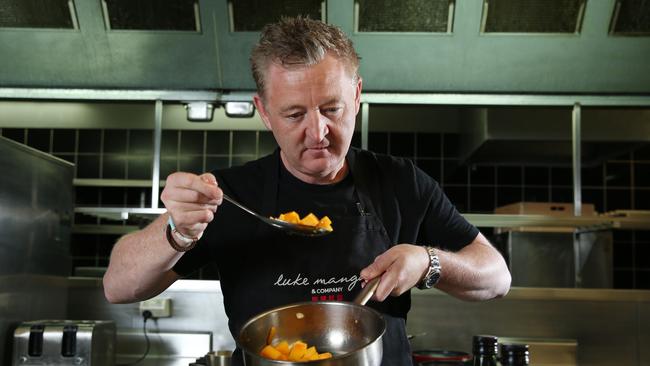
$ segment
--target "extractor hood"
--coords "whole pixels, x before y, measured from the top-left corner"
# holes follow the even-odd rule
[[[0,55],[11,55],[0,59],[0,85],[4,88],[20,87],[29,88],[125,89],[251,91],[255,89],[249,66],[249,56],[262,24],[277,20],[281,15],[307,15],[341,27],[350,37],[362,58],[360,68],[365,92],[426,93],[454,93],[648,95],[650,88],[649,2],[634,0],[480,0],[471,1],[449,0],[404,1],[386,0],[270,0],[266,1],[250,0],[1,0],[0,5]]]
[[[532,164],[562,166],[572,166],[572,129],[571,108],[535,108],[493,107],[467,109],[462,112],[461,151],[460,156],[469,163]],[[581,113],[582,161],[583,165],[588,166],[630,151],[650,141],[650,110],[636,109],[617,109],[583,108]]]

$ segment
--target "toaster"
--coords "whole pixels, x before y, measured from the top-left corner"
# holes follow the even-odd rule
[[[113,321],[40,320],[21,323],[14,332],[13,345],[13,354],[12,358],[14,366],[42,365],[115,366],[115,359],[116,327]]]

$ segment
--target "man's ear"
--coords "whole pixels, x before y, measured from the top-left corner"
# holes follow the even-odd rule
[[[359,75],[356,85],[355,92],[355,115],[359,112],[360,106],[360,101],[362,89],[362,79]]]
[[[253,101],[255,105],[263,122],[269,131],[273,131],[270,123],[268,114],[266,110],[263,102],[261,97],[256,93],[253,97]]]

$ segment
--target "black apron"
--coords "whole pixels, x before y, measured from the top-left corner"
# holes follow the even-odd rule
[[[358,211],[357,215],[345,217],[331,217],[334,230],[331,234],[322,237],[310,238],[288,235],[264,224],[257,225],[257,237],[265,238],[265,243],[250,251],[250,261],[255,264],[253,268],[243,270],[255,272],[255,276],[247,279],[247,288],[239,288],[240,297],[249,298],[250,302],[241,304],[240,311],[230,311],[231,330],[235,331],[236,336],[246,320],[262,311],[290,303],[308,301],[352,301],[361,290],[360,271],[393,245],[365,189],[373,178],[361,173],[363,169],[354,170],[353,174]],[[409,343],[406,334],[405,323],[409,292],[399,297],[390,297],[381,303],[370,301],[366,304],[381,312],[388,326],[383,337],[383,356],[382,366],[412,366]],[[274,159],[265,167],[268,179],[264,184],[264,192],[261,213],[277,213],[280,158],[277,150]],[[241,350],[237,349],[233,356],[233,366],[243,365]],[[247,315],[237,320],[237,313]],[[263,262],[258,258],[267,258]]]

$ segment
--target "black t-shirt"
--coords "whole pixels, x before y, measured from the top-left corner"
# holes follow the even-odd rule
[[[348,162],[359,160],[358,156],[365,156],[380,168],[367,167],[370,182],[376,193],[372,197],[390,237],[394,244],[405,243],[436,246],[444,250],[457,251],[472,242],[480,231],[462,217],[444,194],[437,182],[408,160],[351,148],[347,156]],[[280,159],[277,151],[272,154],[240,166],[211,172],[217,177],[220,189],[246,206],[266,216],[276,216],[283,212],[299,210],[301,214],[311,212],[321,216],[320,211],[327,213],[335,211],[344,213],[356,210],[357,199],[354,195],[354,179],[350,173],[343,181],[331,186],[319,186],[305,183],[294,177],[281,164],[278,212],[263,212],[261,207],[263,192],[261,188],[266,179],[264,166],[269,164],[271,159]],[[242,236],[256,236],[251,228],[257,225],[256,219],[230,204],[223,204],[218,209],[213,222],[209,224],[197,247],[183,256],[172,269],[181,276],[190,274],[210,262],[220,264],[228,254],[229,242],[242,242]],[[387,180],[395,181],[388,191],[382,183]],[[308,196],[309,200],[299,199]],[[350,169],[355,169],[353,162]]]
[[[282,165],[278,150],[272,154],[241,166],[213,172],[224,192],[247,207],[266,216],[276,216],[281,213],[295,210],[302,216],[310,212],[318,216],[342,217],[359,216],[360,211],[367,210],[378,217],[386,230],[390,245],[405,243],[436,246],[445,250],[456,251],[472,242],[479,232],[459,214],[434,180],[408,160],[351,148],[346,157],[351,173],[342,181],[332,185],[314,185],[303,182],[291,175]],[[179,275],[186,275],[209,263],[217,264],[224,298],[224,306],[229,319],[230,330],[235,338],[245,319],[271,308],[302,300],[276,296],[277,292],[256,293],[263,301],[254,300],[242,287],[260,280],[254,264],[264,262],[289,264],[287,253],[278,253],[271,245],[278,237],[274,230],[232,204],[224,202],[218,209],[214,219],[208,226],[196,248],[183,255],[173,269]],[[392,317],[405,319],[410,306],[410,292],[374,307]],[[360,206],[359,191],[365,192],[373,208]],[[277,189],[269,190],[270,182],[277,182]],[[276,203],[271,210],[265,203],[270,200]],[[335,265],[337,256],[329,260]],[[338,233],[336,223],[333,219],[334,230]]]
[[[283,164],[279,164],[278,207],[278,214],[295,211],[302,217],[311,212],[319,218],[327,215],[331,218],[333,216],[349,216],[357,214],[356,197],[354,189],[354,180],[352,174],[348,174],[342,181],[329,185],[319,185],[306,183],[295,177],[285,168]]]

